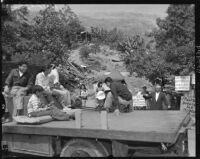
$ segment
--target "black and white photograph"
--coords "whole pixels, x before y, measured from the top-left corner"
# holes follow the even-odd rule
[[[9,4],[1,2],[1,50],[2,62],[1,107],[2,138],[1,142],[2,158],[13,157],[151,157],[196,157],[196,92],[195,49],[195,14],[196,8],[195,4],[54,4]]]

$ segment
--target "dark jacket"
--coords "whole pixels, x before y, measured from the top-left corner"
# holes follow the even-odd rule
[[[30,88],[33,84],[33,76],[31,74],[27,72],[25,73],[20,77],[19,73],[19,69],[12,69],[5,82],[5,85],[10,86],[8,87],[17,86],[27,87]]]
[[[142,92],[143,98],[146,100],[148,100],[148,97],[150,93],[147,91],[146,92]],[[147,94],[147,96],[143,95],[146,94]]]
[[[118,106],[119,105],[118,96],[119,96],[123,99],[127,101],[133,100],[132,99],[132,95],[130,91],[128,90],[127,86],[126,86],[120,82],[112,82],[110,87],[112,95],[113,95],[114,101],[114,105]]]
[[[168,108],[168,104],[165,94],[162,92],[161,91],[156,102],[156,98],[156,93],[154,93],[156,92],[152,93],[147,97],[150,98],[150,104],[151,102],[150,106],[150,110],[167,110]]]

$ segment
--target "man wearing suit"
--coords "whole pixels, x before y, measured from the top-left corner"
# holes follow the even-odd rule
[[[161,86],[158,84],[156,84],[155,88],[155,92],[151,93],[153,94],[147,95],[146,94],[146,99],[150,99],[150,110],[167,110],[168,108],[169,107],[170,107],[167,101],[165,94],[162,92],[161,91]]]

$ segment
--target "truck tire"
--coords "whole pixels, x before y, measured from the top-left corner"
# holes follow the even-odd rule
[[[104,157],[109,156],[108,150],[106,148],[102,143],[94,140],[78,139],[73,139],[69,141],[68,141],[63,148],[61,152],[60,157]]]

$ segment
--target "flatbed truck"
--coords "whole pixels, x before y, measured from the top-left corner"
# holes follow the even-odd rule
[[[102,157],[111,156],[118,157],[151,156],[188,156],[187,147],[187,126],[190,120],[190,116],[188,112],[181,111],[165,110],[161,111],[139,110],[135,110],[129,113],[122,113],[117,116],[113,113],[107,113],[107,127],[102,128],[101,116],[101,112],[89,110],[82,110],[81,128],[77,128],[76,121],[72,120],[68,121],[53,121],[37,125],[24,125],[13,122],[2,124],[2,148],[4,151],[50,157],[54,156],[69,157]]]

